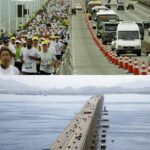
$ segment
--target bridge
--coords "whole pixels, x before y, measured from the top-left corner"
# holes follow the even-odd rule
[[[91,97],[91,98],[84,106],[75,116],[68,126],[68,127],[65,128],[63,132],[53,144],[49,150],[96,150],[97,148],[101,149],[105,149],[106,147],[106,128],[109,126],[101,123],[109,120],[102,120],[102,115],[107,115],[106,109],[104,113],[103,111],[103,106],[104,98],[101,96],[97,96],[95,97]]]

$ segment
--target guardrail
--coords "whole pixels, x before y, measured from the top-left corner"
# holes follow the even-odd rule
[[[50,149],[51,150],[74,150],[95,150],[97,149],[98,141],[98,132],[100,125],[101,118],[103,105],[103,99],[105,99],[101,96],[97,96],[99,97],[92,97],[85,105],[81,110],[80,112],[76,114],[76,115],[68,126],[55,142]]]
[[[60,69],[60,74],[63,75],[71,75],[73,74],[73,70],[72,55],[72,17],[71,13],[72,5],[72,1],[70,1],[70,8],[69,12],[70,16],[69,21],[70,21],[69,28],[69,35],[70,37],[69,41],[68,46],[62,58],[62,61]]]

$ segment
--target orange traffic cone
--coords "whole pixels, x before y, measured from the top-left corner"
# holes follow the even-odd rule
[[[134,63],[133,74],[135,75],[139,75],[140,74],[138,64],[137,60],[135,58]]]
[[[118,65],[118,61],[119,57],[118,58],[117,54],[115,54],[115,65]]]
[[[146,66],[144,62],[143,61],[142,68],[141,75],[147,75]]]
[[[114,51],[113,55],[112,64],[115,64],[116,54]]]
[[[131,58],[130,57],[128,67],[128,71],[129,73],[133,73],[133,63]]]
[[[106,49],[105,53],[105,57],[109,56],[108,55],[108,50]]]
[[[123,68],[123,60],[122,56],[120,56],[119,63],[119,68]]]
[[[129,57],[125,56],[124,67],[125,70],[129,69],[128,68],[128,58]]]
[[[110,50],[108,50],[107,53],[107,57],[109,60],[110,54]]]

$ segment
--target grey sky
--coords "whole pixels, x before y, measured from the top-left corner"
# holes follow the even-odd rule
[[[54,88],[54,87],[58,88],[62,88],[70,86],[71,87],[75,88],[79,88],[85,86],[98,86],[96,87],[106,86],[108,87],[117,85],[121,83],[129,83],[137,80],[146,81],[150,81],[150,78],[147,76],[8,76],[1,76],[0,79],[4,79],[8,80],[9,79],[17,81],[31,86],[43,88],[45,89],[50,88]]]

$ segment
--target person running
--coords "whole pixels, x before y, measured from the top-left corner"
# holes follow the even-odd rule
[[[16,54],[15,61],[15,65],[19,70],[20,72],[22,67],[22,66],[20,54],[22,49],[21,42],[20,40],[16,40],[15,42],[16,48]]]
[[[11,64],[14,65],[14,61],[15,63],[14,59],[16,55],[16,50],[13,44],[12,45],[8,37],[4,37],[3,41],[3,45],[1,45],[0,50],[2,46],[4,46],[8,47],[12,54]]]
[[[39,37],[37,36],[35,36],[32,38],[33,42],[33,47],[37,49],[37,51],[41,51],[41,48],[39,44]]]
[[[60,61],[61,61],[62,51],[63,46],[59,40],[59,36],[56,36],[56,44],[55,44],[56,58]]]
[[[12,53],[8,47],[4,46],[2,48],[1,46],[0,55],[0,61],[1,59],[0,68],[0,75],[19,75],[20,73],[18,69],[12,65],[11,66]]]
[[[38,52],[33,46],[33,42],[31,38],[30,37],[27,41],[27,47],[22,49],[21,54],[21,60],[23,65],[22,66],[22,71],[23,75],[36,75],[37,73],[36,61],[40,61],[41,60],[40,56]]]
[[[41,58],[40,69],[40,74],[43,75],[50,75],[55,74],[55,69],[54,67],[56,63],[56,58],[54,54],[51,50],[49,50],[48,42],[47,41],[43,41],[42,44],[42,50],[43,51],[39,52]]]

